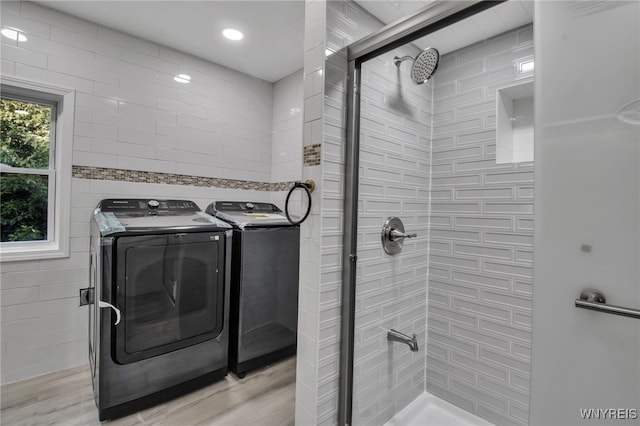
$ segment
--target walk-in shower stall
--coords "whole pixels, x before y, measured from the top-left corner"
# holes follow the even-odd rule
[[[465,413],[451,421],[473,424],[579,424],[589,409],[622,409],[629,424],[640,424],[640,324],[635,309],[640,308],[640,4],[636,2],[447,2],[434,2],[425,9],[376,31],[327,58],[326,98],[345,102],[344,200],[339,425],[441,424],[459,408]],[[585,288],[600,289],[609,299],[578,302]],[[426,419],[427,407],[444,407],[449,404],[456,408],[444,417]],[[626,316],[608,315],[607,303],[631,308]],[[400,412],[411,403],[411,412],[420,417],[418,423]]]

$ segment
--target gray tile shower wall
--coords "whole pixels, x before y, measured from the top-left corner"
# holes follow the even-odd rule
[[[533,162],[496,165],[496,89],[512,85],[516,80],[533,77],[518,73],[518,62],[533,58],[532,26],[527,26],[443,56],[434,78],[434,105],[432,155],[432,188],[428,301],[427,391],[496,424],[527,424],[528,414],[531,336],[533,236]]]
[[[409,45],[364,63],[362,67],[361,104],[359,208],[358,213],[358,261],[356,293],[353,416],[353,425],[383,424],[422,393],[425,388],[425,353],[428,244],[429,166],[430,155],[432,88],[431,82],[421,85],[414,85],[410,79],[410,62],[403,63],[399,70],[393,63],[393,56],[416,55],[419,51],[415,46]],[[389,216],[398,216],[404,223],[406,232],[418,233],[418,238],[405,241],[402,252],[393,256],[385,253],[380,242],[381,227]],[[420,351],[412,353],[405,344],[387,341],[387,332],[391,328],[409,335],[416,334]]]

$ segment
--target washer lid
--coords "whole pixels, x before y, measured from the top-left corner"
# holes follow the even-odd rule
[[[101,201],[93,212],[93,217],[103,236],[124,232],[152,232],[157,233],[158,231],[179,232],[222,230],[232,228],[229,224],[201,211],[194,202],[186,200],[160,200],[138,199],[107,199]]]
[[[292,226],[282,211],[275,205],[270,203],[227,201],[218,201],[210,204],[205,211],[241,229],[248,227],[265,227]]]

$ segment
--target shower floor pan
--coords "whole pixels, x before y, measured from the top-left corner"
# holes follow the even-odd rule
[[[414,400],[406,407],[389,420],[384,426],[404,426],[427,425],[450,426],[494,426],[485,420],[478,417],[428,393],[423,393]]]

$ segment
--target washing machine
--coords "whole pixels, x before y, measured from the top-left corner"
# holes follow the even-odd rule
[[[201,387],[224,377],[228,372],[229,294],[232,231],[230,225],[201,211],[195,203],[187,200],[105,199],[100,202],[92,215],[90,245],[89,330],[89,356],[95,400],[101,420],[116,418],[135,412]]]
[[[246,372],[295,354],[297,343],[297,327],[300,227],[289,223],[283,212],[274,204],[253,202],[217,201],[207,207],[206,212],[225,221],[233,226],[233,251],[232,260],[229,362],[230,371],[243,378]]]

